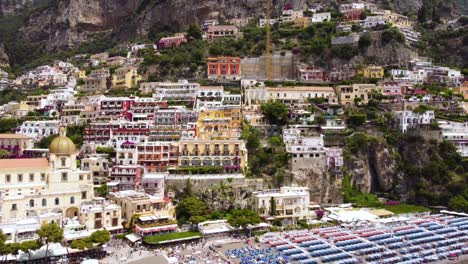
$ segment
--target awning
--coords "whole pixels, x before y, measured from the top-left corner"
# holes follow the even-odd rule
[[[129,241],[133,243],[138,241],[141,240],[141,237],[133,233],[132,233],[130,234],[129,234],[125,236]]]

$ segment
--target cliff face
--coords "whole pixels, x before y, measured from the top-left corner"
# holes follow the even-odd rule
[[[177,0],[64,0],[56,3],[43,10],[32,15],[24,26],[20,30],[20,34],[27,40],[37,42],[43,42],[48,50],[52,50],[73,47],[83,42],[92,40],[95,35],[110,34],[116,39],[124,40],[135,37],[150,37],[161,31],[176,31],[185,30],[188,25],[200,22],[207,19],[214,18],[222,20],[237,17],[244,17],[255,16],[264,13],[266,0],[201,0],[197,1]],[[286,0],[274,0],[272,4],[277,13]],[[306,0],[293,0],[295,6],[305,5]]]
[[[5,67],[9,66],[9,58],[5,51],[3,44],[0,44],[0,67]]]
[[[367,145],[358,151],[349,151],[345,158],[345,164],[346,170],[351,179],[351,183],[363,192],[387,193],[403,201],[428,205],[438,204],[442,205],[447,204],[451,194],[455,193],[466,186],[467,182],[465,173],[468,169],[467,165],[456,152],[454,148],[450,143],[438,141],[434,134],[429,131],[418,133],[395,136],[390,140],[391,144],[384,140],[374,140],[360,145]]]

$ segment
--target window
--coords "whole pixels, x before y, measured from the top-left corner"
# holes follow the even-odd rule
[[[66,172],[62,172],[61,177],[62,182],[66,182],[68,180],[68,176]]]
[[[9,174],[7,174],[5,180],[6,183],[10,183],[11,181],[11,175]]]
[[[70,204],[74,204],[75,203],[75,199],[72,195],[72,197],[70,197]]]
[[[29,175],[29,181],[32,182],[34,181],[34,174],[32,173],[30,174]]]
[[[17,204],[12,204],[12,208],[11,209],[12,211],[16,211],[17,209]]]
[[[34,201],[32,198],[29,202],[29,206],[32,207],[34,207]]]
[[[47,206],[47,200],[46,199],[42,199],[42,206]]]
[[[22,174],[18,174],[17,179],[18,177],[18,182],[22,182],[23,180],[23,175]]]
[[[87,199],[87,193],[88,192],[84,191],[83,190],[81,199]]]
[[[59,205],[59,198],[57,198],[59,197],[55,198],[55,205]]]
[[[41,173],[41,177],[40,175],[41,179],[41,181],[45,181],[46,179],[46,174],[45,173]]]
[[[66,166],[66,158],[61,158],[61,166],[64,167]]]

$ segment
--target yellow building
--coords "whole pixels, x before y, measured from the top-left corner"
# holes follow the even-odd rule
[[[244,141],[236,139],[226,140],[206,140],[192,139],[190,140],[183,140],[179,141],[179,147],[178,166],[182,168],[185,167],[198,167],[202,166],[211,167],[218,167],[223,168],[223,173],[237,173],[242,172],[247,163],[247,150]]]
[[[171,200],[163,197],[152,196],[143,192],[137,192],[133,190],[126,190],[128,191],[112,192],[109,195],[111,200],[121,207],[122,211],[122,218],[128,221],[126,223],[133,222],[133,232],[142,237],[148,235],[177,230],[177,223],[175,219],[175,208],[172,204]]]
[[[311,22],[310,18],[308,17],[299,17],[301,18],[297,18],[294,20],[295,26],[305,28],[309,26],[310,26]]]
[[[142,76],[138,74],[138,70],[136,67],[130,66],[125,66],[119,68],[115,70],[115,72],[112,76],[112,88],[117,89],[127,89],[137,87],[141,80],[142,80]]]
[[[368,66],[358,71],[359,74],[366,78],[370,78],[383,79],[384,77],[384,68],[380,66]]]
[[[343,106],[347,106],[354,105],[357,98],[359,98],[360,103],[367,104],[368,100],[372,98],[372,93],[382,93],[383,88],[374,84],[354,84],[352,85],[343,85],[337,86],[337,93],[339,97],[340,102]]]
[[[240,137],[242,120],[241,107],[239,106],[205,106],[200,109],[199,115],[197,123],[197,138],[205,140],[212,139],[227,139],[238,138]]]

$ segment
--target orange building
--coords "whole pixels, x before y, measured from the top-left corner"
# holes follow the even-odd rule
[[[463,96],[463,97],[466,101],[468,98],[468,81],[467,82],[466,80],[460,88],[460,92]]]
[[[208,59],[207,68],[207,72],[208,78],[213,79],[223,78],[228,79],[233,79],[235,80],[241,78],[241,58],[237,57],[212,57]]]

